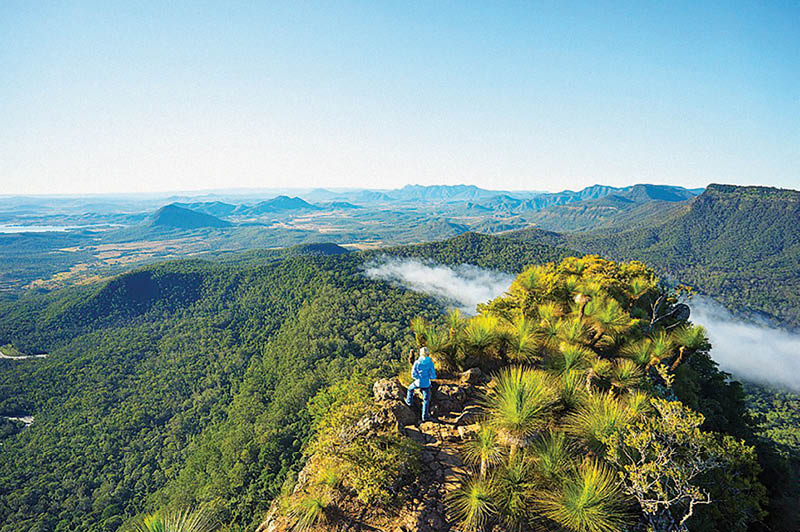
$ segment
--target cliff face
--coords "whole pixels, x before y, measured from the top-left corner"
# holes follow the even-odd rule
[[[448,514],[446,500],[449,493],[456,489],[460,478],[468,472],[458,453],[459,445],[477,429],[478,398],[486,380],[480,370],[473,369],[458,375],[440,379],[434,383],[432,406],[433,421],[419,423],[420,397],[416,398],[413,411],[404,404],[406,389],[395,379],[383,379],[376,382],[373,388],[374,410],[339,435],[344,443],[351,438],[373,438],[382,433],[393,432],[410,442],[415,455],[409,466],[396,477],[391,489],[394,495],[391,500],[383,504],[366,503],[358,498],[354,492],[343,489],[336,490],[326,505],[324,518],[307,530],[334,532],[388,531],[395,532],[435,532],[456,530]],[[276,532],[295,529],[297,517],[279,500],[274,503],[258,532]],[[327,458],[318,453],[310,456],[293,490],[293,497],[313,489],[315,473]]]

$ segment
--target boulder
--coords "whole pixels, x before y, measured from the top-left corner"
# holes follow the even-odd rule
[[[471,368],[465,371],[460,375],[460,379],[462,383],[476,384],[480,383],[484,381],[486,376],[480,369],[476,367],[477,368]]]
[[[455,421],[456,426],[463,426],[470,425],[476,423],[480,419],[482,412],[480,408],[476,405],[472,405],[465,408]]]
[[[402,402],[394,402],[392,403],[388,403],[385,408],[389,411],[391,416],[395,419],[400,427],[404,427],[416,423],[416,416],[406,404]]]
[[[405,399],[405,391],[401,385],[394,379],[380,379],[373,384],[373,398],[377,401],[400,401]]]

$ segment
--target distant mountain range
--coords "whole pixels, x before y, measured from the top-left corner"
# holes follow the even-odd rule
[[[595,253],[617,259],[635,259],[644,261],[669,277],[692,285],[720,299],[729,307],[738,311],[757,311],[791,326],[800,326],[800,224],[800,191],[763,187],[746,187],[712,184],[699,196],[686,202],[666,203],[662,200],[640,206],[637,211],[629,210],[620,217],[607,219],[606,226],[591,231],[557,235],[534,228],[508,233],[503,236],[528,241],[562,245],[582,252]],[[636,217],[624,217],[636,212]]]
[[[596,225],[612,215],[652,201],[673,202],[685,201],[695,196],[701,191],[672,186],[640,184],[621,188],[596,185],[577,191],[564,191],[556,193],[492,191],[469,185],[450,185],[430,186],[410,185],[391,191],[356,190],[345,194],[338,194],[322,189],[312,191],[309,196],[323,201],[312,203],[302,198],[282,195],[253,204],[233,204],[217,201],[172,204],[178,207],[220,218],[242,218],[278,214],[312,213],[327,210],[354,210],[366,207],[392,206],[422,209],[438,205],[446,215],[486,214],[493,212],[509,215],[546,211],[533,222],[552,229],[567,230],[582,229]],[[580,205],[579,209],[556,207]],[[214,228],[220,225],[207,225]]]

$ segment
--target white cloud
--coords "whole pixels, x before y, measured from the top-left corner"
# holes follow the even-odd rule
[[[738,319],[727,310],[708,298],[696,297],[689,303],[692,310],[692,322],[707,328],[712,345],[711,357],[726,371],[743,380],[776,385],[800,392],[800,335],[781,329]]]
[[[506,273],[485,269],[470,265],[461,265],[453,267],[426,263],[413,259],[387,259],[367,265],[366,276],[396,283],[413,290],[431,295],[466,313],[475,314],[477,304],[486,302],[504,293],[515,277]]]
[[[689,303],[692,310],[691,322],[706,327],[713,347],[710,356],[725,370],[741,380],[777,385],[800,393],[800,335],[781,329],[740,319],[709,298],[696,297]],[[423,262],[413,259],[385,259],[367,265],[366,274],[372,278],[386,280],[435,297],[452,307],[458,308],[464,312],[474,315],[476,305],[493,299],[503,294],[514,279],[513,275],[469,265],[461,265],[452,267]]]

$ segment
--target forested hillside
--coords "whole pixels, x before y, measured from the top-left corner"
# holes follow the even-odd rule
[[[213,502],[226,531],[254,530],[290,472],[301,467],[301,450],[313,431],[306,403],[320,390],[360,372],[369,378],[394,373],[414,339],[407,325],[415,314],[435,321],[442,308],[429,298],[363,276],[364,264],[381,256],[414,257],[452,264],[470,263],[516,273],[531,264],[557,260],[575,254],[564,248],[467,233],[447,241],[366,253],[348,253],[333,244],[230,255],[223,262],[189,261],[166,263],[140,269],[103,283],[32,296],[0,307],[0,346],[10,344],[24,353],[49,353],[47,358],[22,361],[0,361],[0,414],[7,416],[34,415],[36,421],[28,428],[9,422],[0,427],[3,451],[0,460],[0,530],[73,531],[114,531],[135,515],[158,508]],[[713,428],[745,437],[750,432],[742,417],[742,396],[712,364],[697,366],[692,386],[685,390],[687,403],[706,415]],[[563,240],[558,234],[540,232],[538,236],[555,245]],[[772,494],[781,485],[767,485]]]
[[[48,358],[20,362],[0,360],[0,415],[33,415],[36,421],[28,428],[4,424],[0,479],[0,530],[114,531],[130,517],[161,502],[222,500],[222,515],[234,530],[259,521],[290,467],[298,463],[300,447],[309,433],[305,403],[321,385],[346,377],[356,370],[371,371],[396,363],[411,341],[406,327],[412,315],[435,316],[440,305],[424,297],[362,276],[362,263],[371,256],[347,254],[332,244],[229,256],[224,263],[181,261],[146,267],[97,285],[70,288],[47,295],[33,295],[0,307],[0,346],[10,344],[24,353],[49,353]],[[477,237],[468,237],[438,246],[443,255],[481,262],[480,256],[514,257],[513,266],[560,258],[565,252],[544,245],[506,244],[506,251],[464,244]]]
[[[242,267],[195,262],[170,263],[127,274],[96,288],[65,291],[3,307],[0,317],[0,345],[11,343],[26,352],[46,351],[50,357],[22,362],[2,360],[0,414],[34,414],[34,425],[4,439],[0,470],[0,530],[85,531],[116,530],[125,519],[151,506],[153,494],[170,482],[177,482],[187,497],[203,486],[184,483],[193,462],[206,439],[197,440],[205,431],[231,422],[231,415],[259,421],[244,440],[222,431],[226,445],[215,445],[220,476],[203,474],[202,480],[231,489],[232,519],[243,523],[255,519],[296,457],[307,426],[301,413],[307,399],[322,383],[349,373],[364,360],[372,368],[393,359],[409,339],[404,327],[415,312],[434,313],[437,306],[421,297],[363,278],[358,260],[298,257],[267,264]],[[237,422],[236,431],[247,428]]]
[[[647,215],[610,229],[564,235],[564,245],[578,251],[595,253],[620,259],[638,259],[646,262],[671,279],[693,285],[703,293],[711,295],[737,312],[758,312],[790,326],[800,326],[800,278],[797,274],[800,269],[800,192],[766,187],[742,187],[712,184],[699,196],[683,207],[652,211],[652,205],[648,206]],[[525,230],[503,236],[536,242],[540,240],[540,232]]]
[[[613,263],[593,255],[527,268],[511,285],[506,294],[483,306],[481,314],[468,318],[455,311],[432,322],[418,316],[410,324],[417,346],[425,346],[436,362],[441,383],[435,388],[438,422],[414,423],[415,416],[402,405],[403,384],[411,380],[405,371],[395,380],[382,379],[373,386],[374,403],[356,380],[330,389],[312,401],[315,431],[304,470],[274,504],[262,530],[348,530],[483,531],[487,530],[601,532],[642,528],[660,532],[692,530],[743,532],[763,520],[764,488],[760,483],[754,448],[737,438],[749,437],[740,385],[715,372],[704,330],[679,315],[678,293],[660,284],[643,263]]]

